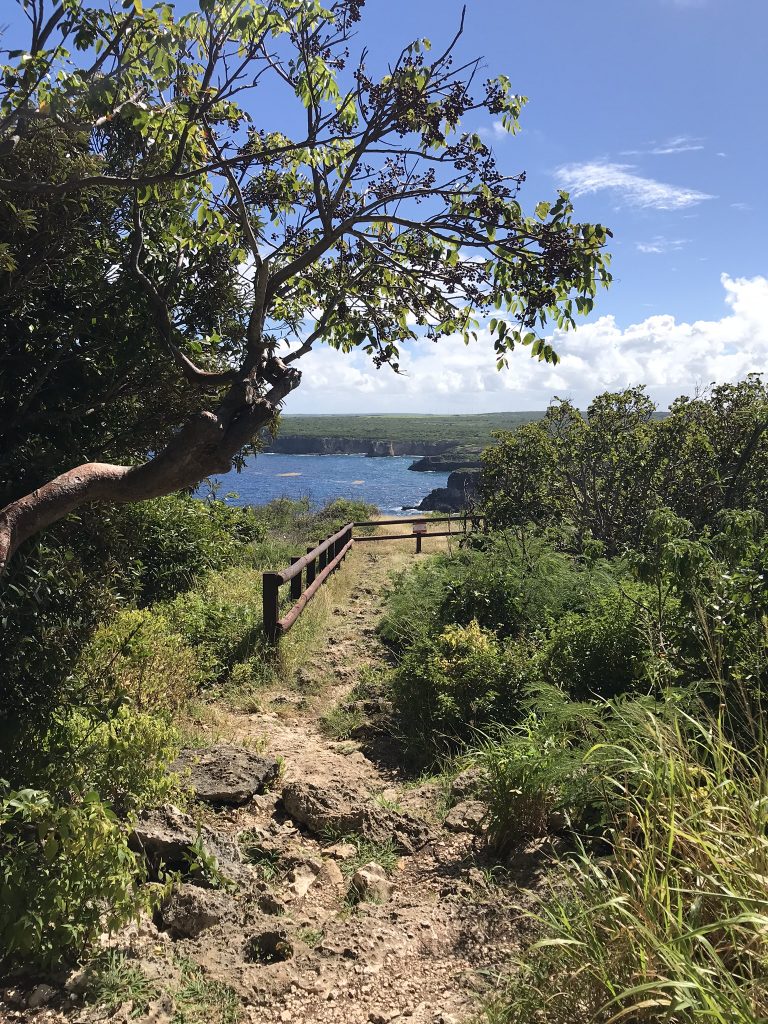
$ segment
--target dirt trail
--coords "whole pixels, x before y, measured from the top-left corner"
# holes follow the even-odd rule
[[[185,962],[200,965],[207,979],[227,985],[238,995],[244,1021],[363,1024],[449,1024],[468,1021],[511,966],[521,936],[521,891],[508,881],[499,885],[484,858],[482,836],[448,829],[442,824],[449,801],[445,786],[433,781],[416,784],[401,773],[394,758],[377,758],[363,728],[358,739],[333,740],[321,731],[320,718],[353,690],[365,665],[380,664],[385,656],[375,633],[389,573],[413,561],[411,542],[357,546],[327,591],[331,606],[325,635],[298,674],[295,687],[267,693],[258,713],[228,715],[226,731],[236,743],[282,759],[283,775],[276,787],[239,808],[200,811],[208,827],[237,842],[247,855],[235,890],[225,893],[185,885],[185,904],[164,919],[131,928],[109,942],[137,957],[157,992],[174,992]],[[349,898],[354,871],[366,861],[384,862],[388,877],[378,881],[363,900]],[[166,994],[153,1002],[149,1013],[131,1018],[161,1024],[178,1019]],[[106,1019],[80,1004],[66,1013],[69,1022]],[[199,1018],[217,1024],[226,1019],[204,1005]],[[136,1007],[124,1006],[115,1019],[127,1019]]]
[[[383,595],[390,572],[413,562],[413,543],[358,546],[344,572],[366,581],[331,610],[329,636],[299,675],[299,691],[273,694],[269,711],[242,717],[233,723],[235,736],[247,740],[263,735],[268,751],[285,759],[284,783],[307,782],[331,792],[366,792],[381,806],[409,812],[430,823],[430,840],[421,848],[399,858],[391,875],[394,890],[385,904],[361,902],[353,910],[345,898],[346,887],[320,877],[301,900],[288,902],[286,911],[298,928],[323,935],[313,950],[282,964],[258,969],[274,976],[275,984],[248,979],[266,988],[248,1014],[253,1021],[347,1022],[353,1024],[403,1019],[415,1023],[465,1021],[477,1007],[479,996],[492,988],[509,966],[519,940],[520,926],[513,894],[496,884],[484,868],[480,841],[472,834],[449,832],[439,822],[446,795],[436,782],[415,786],[387,761],[378,763],[364,753],[365,743],[327,739],[319,728],[320,717],[354,688],[362,667],[385,658],[374,630],[383,610]],[[325,837],[297,831],[290,818],[282,826],[291,836],[282,857],[290,859],[292,841],[309,856],[321,860],[336,856],[333,843]],[[276,806],[269,798],[259,810],[248,809],[240,823],[243,827],[274,828]]]

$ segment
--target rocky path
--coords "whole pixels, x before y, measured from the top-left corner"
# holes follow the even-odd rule
[[[129,1000],[112,1012],[113,1018],[167,1024],[230,1024],[237,1006],[245,1022],[444,1024],[468,1021],[511,966],[520,939],[522,892],[508,878],[503,884],[484,855],[482,812],[471,773],[446,781],[414,781],[401,774],[393,757],[377,757],[387,744],[372,744],[365,724],[352,731],[354,739],[334,739],[321,730],[321,719],[337,704],[351,701],[358,715],[377,710],[377,698],[354,700],[361,674],[384,659],[375,634],[388,573],[413,558],[410,545],[359,546],[329,589],[332,607],[326,636],[299,671],[296,687],[267,694],[260,712],[228,716],[228,743],[185,757],[201,800],[186,817],[172,810],[150,816],[136,832],[147,851],[168,862],[200,833],[199,845],[217,857],[229,888],[209,888],[205,870],[189,876],[154,918],[108,941],[134,959],[153,990],[148,1010]],[[111,1014],[82,1004],[83,975],[68,980],[64,1011],[68,1021],[107,1019]],[[179,1017],[178,996],[191,970],[205,980],[212,1001]],[[366,581],[358,591],[348,582],[356,577]]]

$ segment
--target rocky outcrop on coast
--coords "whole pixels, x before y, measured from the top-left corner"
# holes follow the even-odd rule
[[[482,468],[482,463],[480,459],[480,449],[468,451],[458,450],[450,450],[441,454],[424,456],[413,463],[408,469],[417,472],[449,472],[472,469],[478,470]]]
[[[450,473],[446,487],[433,489],[422,501],[418,506],[418,510],[450,513],[465,510],[477,492],[480,474],[479,470],[460,470]]]

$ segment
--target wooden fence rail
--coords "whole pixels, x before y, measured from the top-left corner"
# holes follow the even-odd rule
[[[263,573],[263,627],[268,640],[275,642],[292,628],[304,609],[330,575],[337,569],[355,542],[383,541],[415,538],[417,554],[422,551],[422,537],[456,536],[469,532],[474,522],[468,516],[444,516],[440,517],[402,517],[390,520],[380,520],[349,523],[317,545],[308,547],[306,555],[293,557],[289,567],[280,571]],[[413,533],[378,534],[353,537],[354,528],[366,528],[413,524]],[[293,603],[289,610],[280,618],[280,587],[290,584],[290,597]],[[429,523],[455,523],[460,525],[461,531],[448,530],[427,532]]]
[[[463,536],[470,531],[474,521],[478,522],[482,517],[476,517],[471,518],[465,515],[458,516],[426,517],[401,517],[397,519],[360,522],[352,524],[356,527],[372,527],[409,524],[413,524],[411,534],[377,534],[366,536],[355,537],[355,542],[370,542],[409,539],[415,538],[415,554],[420,554],[422,550],[422,538],[427,537],[435,537],[458,536],[460,532]],[[433,523],[455,523],[459,525],[460,531],[445,530],[428,532],[427,526]]]
[[[317,545],[309,548],[306,555],[293,559],[290,567],[279,572],[268,572],[263,574],[263,628],[268,639],[273,642],[292,628],[301,613],[333,571],[339,566],[353,545],[353,524],[349,523]],[[291,586],[290,593],[295,602],[283,617],[279,618],[280,587],[288,582]],[[305,574],[306,587],[303,586],[302,574]]]

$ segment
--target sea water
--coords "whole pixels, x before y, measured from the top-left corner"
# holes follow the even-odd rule
[[[262,505],[280,497],[298,499],[307,497],[313,505],[322,505],[336,498],[349,498],[375,505],[383,512],[406,515],[434,488],[446,486],[448,473],[414,472],[408,468],[418,456],[368,457],[361,455],[288,455],[264,453],[249,459],[243,470],[215,478],[215,485],[218,496],[224,498],[229,494],[237,495],[227,500],[240,505]]]

